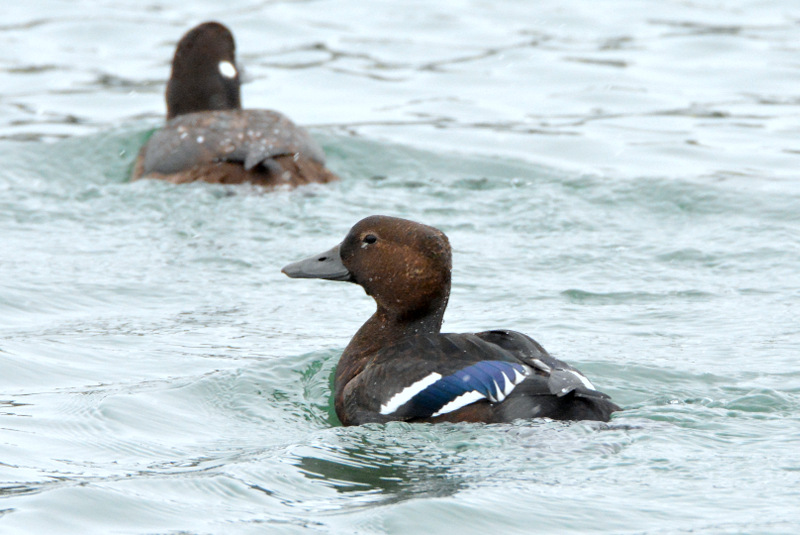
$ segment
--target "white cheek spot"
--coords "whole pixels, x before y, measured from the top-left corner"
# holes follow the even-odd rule
[[[405,388],[391,398],[384,404],[381,405],[380,414],[387,415],[393,413],[417,394],[443,377],[439,374],[434,372],[420,380]]]
[[[227,78],[232,79],[237,76],[237,70],[231,62],[227,61],[222,61],[218,64],[218,68],[221,75]]]

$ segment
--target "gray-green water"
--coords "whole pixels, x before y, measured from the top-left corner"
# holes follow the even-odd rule
[[[93,3],[38,1],[5,6],[0,52],[0,533],[722,533],[797,533],[800,528],[800,279],[800,6],[786,2],[542,2],[248,2],[176,4],[121,1]],[[287,279],[278,270],[286,263],[335,244],[356,220],[373,212],[408,217],[442,228],[454,246],[454,287],[444,326],[449,332],[508,327],[531,334],[555,355],[576,365],[626,409],[606,425],[533,421],[502,425],[396,425],[341,428],[330,408],[330,373],[349,338],[372,311],[372,303],[356,285]],[[252,82],[243,89],[246,106],[275,108],[312,127],[341,183],[265,194],[257,189],[125,181],[134,153],[163,112],[162,93],[174,42],[191,23],[219,18],[233,29]]]

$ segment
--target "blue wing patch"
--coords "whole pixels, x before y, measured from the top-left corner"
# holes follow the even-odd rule
[[[436,416],[451,412],[481,399],[487,399],[492,402],[502,402],[530,372],[523,364],[504,361],[481,361],[445,377],[437,373],[433,373],[404,389],[381,406],[381,413],[386,415],[398,412],[405,416],[420,417]]]

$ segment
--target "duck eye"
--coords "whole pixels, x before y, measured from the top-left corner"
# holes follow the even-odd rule
[[[377,241],[377,237],[372,234],[368,234],[363,238],[363,242],[367,244],[372,244],[376,242]]]

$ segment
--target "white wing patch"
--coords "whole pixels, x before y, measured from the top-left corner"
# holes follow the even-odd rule
[[[393,413],[417,394],[443,377],[439,374],[434,372],[405,388],[401,391],[390,398],[386,403],[381,405],[380,414],[387,415]]]
[[[565,369],[564,372],[570,373],[576,377],[582,383],[585,388],[592,390],[596,390],[593,384],[583,375],[573,370],[569,370]]]
[[[501,403],[508,397],[519,383],[523,382],[531,372],[529,367],[520,363],[510,363],[499,361],[481,361],[445,377],[438,373],[434,372],[406,387],[380,406],[380,414],[389,415],[397,412],[400,408],[409,403],[416,404],[412,409],[419,416],[438,416],[455,411],[470,404],[483,400],[487,400],[493,403]]]
[[[492,381],[494,387],[488,396],[485,396],[491,401],[497,403],[504,401],[505,399],[514,389],[529,373],[526,367],[526,373],[521,373],[517,370],[513,370],[514,374],[512,378],[505,372],[501,372],[505,378],[505,382],[504,389],[500,389],[500,388],[496,381]],[[450,412],[448,411],[444,411],[444,406],[439,412]]]
[[[525,373],[521,373],[515,369],[513,377],[511,377],[505,372],[501,372],[505,378],[504,389],[501,389],[496,381],[493,381],[493,388],[488,396],[476,390],[471,390],[464,393],[454,399],[443,406],[436,412],[432,416],[434,417],[454,411],[482,399],[487,399],[494,403],[498,403],[503,402],[516,386],[526,378],[529,373],[525,367]]]
[[[550,373],[552,368],[539,359],[532,359],[532,361],[536,367],[545,372]]]
[[[231,79],[235,78],[237,75],[237,70],[231,62],[227,61],[221,61],[218,65],[219,73],[224,77]]]
[[[460,395],[445,405],[438,411],[432,415],[434,417],[451,412],[470,404],[485,398],[483,394],[477,391],[473,390]]]

